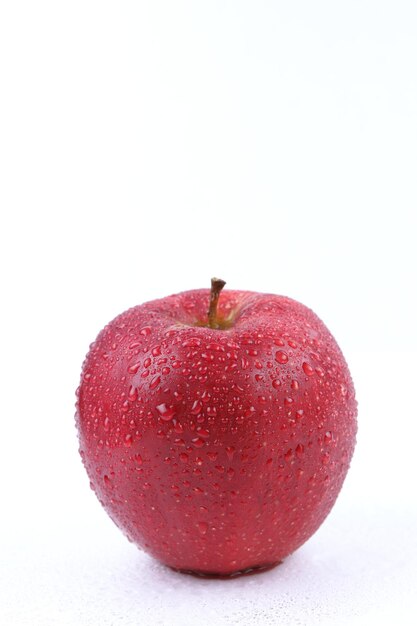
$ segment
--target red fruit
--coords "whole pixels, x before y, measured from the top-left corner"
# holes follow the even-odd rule
[[[307,540],[316,531],[331,510],[345,478],[355,445],[357,407],[352,382],[345,360],[331,333],[311,310],[287,297],[239,291],[226,291],[218,298],[224,281],[213,281],[212,293],[205,289],[186,292],[137,306],[120,315],[100,332],[84,362],[77,406],[77,419],[82,457],[92,485],[108,514],[133,542],[172,568],[201,573],[225,575],[278,563]]]

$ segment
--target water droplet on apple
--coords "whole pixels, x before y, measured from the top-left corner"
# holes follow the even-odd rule
[[[176,414],[175,407],[171,406],[168,406],[164,403],[161,404],[156,406],[156,409],[162,420],[167,421],[171,421],[175,414]]]
[[[135,402],[138,398],[138,391],[136,387],[134,386],[130,386],[128,394],[128,398],[130,402]]]
[[[287,353],[281,350],[280,350],[276,352],[275,359],[278,363],[282,364],[286,364],[288,361],[288,357]]]
[[[273,379],[272,381],[272,385],[275,389],[279,389],[281,385],[281,381],[278,379]]]
[[[304,447],[302,444],[298,444],[295,449],[296,456],[297,455],[300,459],[303,455],[304,451]]]
[[[193,337],[187,339],[182,343],[182,347],[197,347],[201,346],[201,341],[197,338]]]
[[[141,346],[143,342],[135,340],[129,344],[129,349],[134,349]]]
[[[124,445],[127,447],[131,447],[133,441],[133,437],[131,434],[127,434],[124,439]]]
[[[140,362],[136,362],[128,367],[128,372],[134,374],[136,374],[138,371],[140,367]]]
[[[198,415],[202,410],[202,404],[201,400],[195,400],[191,408],[191,411],[190,411],[192,415]]]
[[[191,440],[192,444],[197,448],[201,448],[203,445],[204,447],[205,441],[200,437],[196,437]]]
[[[284,456],[285,459],[288,463],[293,457],[293,451],[290,447],[290,449],[288,449]]]
[[[241,360],[241,366],[243,370],[246,370],[249,366],[249,361],[246,357],[242,357]]]
[[[156,389],[159,385],[161,381],[161,377],[158,375],[157,375],[153,377],[149,385],[149,388],[152,390]]]
[[[327,431],[324,436],[324,442],[327,446],[328,445],[332,442],[332,435],[331,431]]]
[[[202,393],[201,398],[202,402],[206,403],[210,401],[211,396],[210,392],[207,389]]]
[[[302,368],[304,372],[307,376],[311,376],[314,374],[314,370],[313,367],[306,362],[303,362]]]
[[[187,462],[189,457],[187,453],[183,452],[184,453],[180,453],[179,457],[182,462],[185,463]]]

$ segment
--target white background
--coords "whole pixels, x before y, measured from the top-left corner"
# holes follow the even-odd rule
[[[416,246],[417,224],[417,6],[414,0],[277,1],[40,1],[4,0],[0,5],[1,416],[0,623],[10,626],[216,625],[415,624],[417,620],[417,509],[415,488],[417,351]],[[81,363],[91,341],[104,324],[129,306],[186,289],[207,286],[212,274],[225,278],[230,288],[282,293],[312,306],[336,336],[350,365],[359,401],[359,436],[352,468],[335,509],[315,536],[281,566],[265,574],[228,581],[205,581],[170,572],[129,544],[100,509],[78,457],[73,404]]]

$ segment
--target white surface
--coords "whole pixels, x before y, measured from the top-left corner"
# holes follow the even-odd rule
[[[14,0],[0,4],[0,266],[2,270],[1,410],[0,623],[9,626],[142,626],[234,625],[414,625],[417,621],[417,508],[415,482],[417,331],[416,258],[417,206],[417,76],[415,70],[417,9],[414,1],[277,2],[60,2]],[[216,274],[226,279],[230,288],[282,293],[310,305],[333,331],[349,362],[359,399],[359,436],[352,468],[335,509],[315,536],[280,567],[260,575],[228,581],[210,581],[174,574],[130,546],[99,507],[79,460],[73,418],[74,392],[87,346],[106,322],[131,305],[182,290],[204,286]]]

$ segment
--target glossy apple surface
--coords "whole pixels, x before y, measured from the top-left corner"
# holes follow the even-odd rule
[[[173,568],[200,573],[225,575],[275,564],[297,549],[316,531],[331,510],[345,478],[355,445],[357,407],[352,381],[343,354],[329,331],[312,311],[296,301],[281,296],[229,290],[220,293],[215,328],[208,327],[207,311],[211,290],[203,289],[178,294],[134,307],[117,317],[99,333],[84,362],[78,396],[76,417],[82,458],[95,492],[104,508],[129,539],[159,560]]]

